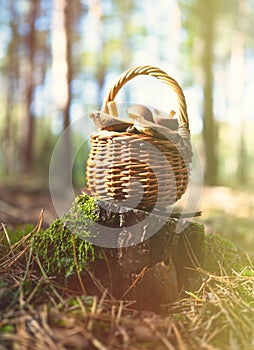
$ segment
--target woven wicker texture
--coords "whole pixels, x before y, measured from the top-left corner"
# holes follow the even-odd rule
[[[118,92],[126,82],[139,75],[150,75],[162,81],[168,85],[176,92],[178,98],[179,118],[180,123],[177,137],[165,140],[140,133],[120,132],[104,130],[99,131],[91,136],[91,148],[89,158],[87,162],[87,184],[91,194],[106,200],[120,201],[128,206],[146,209],[153,208],[156,204],[156,208],[163,208],[174,203],[181,198],[187,187],[190,173],[191,151],[189,125],[185,99],[182,89],[175,80],[159,69],[151,66],[138,66],[130,69],[121,75],[110,91],[104,102],[104,111],[108,113],[108,104],[114,100]]]

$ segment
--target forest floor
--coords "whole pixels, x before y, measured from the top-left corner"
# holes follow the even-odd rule
[[[205,225],[206,233],[210,233],[217,234],[230,240],[240,247],[243,250],[253,254],[254,250],[254,191],[249,189],[233,189],[226,187],[205,187],[201,198],[200,209],[202,211],[202,215],[197,221]]]
[[[0,254],[0,350],[27,350],[47,348],[51,350],[78,350],[82,349],[101,350],[114,350],[121,349],[134,350],[143,349],[190,350],[194,349],[213,350],[254,350],[254,341],[252,327],[254,320],[254,261],[252,256],[254,245],[254,195],[248,191],[236,191],[224,187],[204,188],[200,208],[202,216],[194,220],[204,224],[206,233],[214,233],[226,238],[235,243],[243,252],[238,251],[232,244],[223,250],[223,255],[229,253],[237,256],[242,262],[242,268],[238,269],[231,266],[219,265],[219,273],[212,273],[201,268],[198,271],[203,280],[196,291],[184,291],[168,306],[166,314],[136,310],[131,302],[113,299],[104,291],[100,297],[80,293],[47,276],[30,249],[29,242],[31,235],[36,235],[41,226],[46,229],[57,216],[52,204],[49,192],[35,189],[10,187],[0,187],[0,214],[1,232],[0,248],[7,235],[7,230],[13,230],[18,226],[22,227],[29,223],[34,225],[18,243],[8,243],[9,249],[4,256]],[[38,221],[42,208],[44,208],[43,222]],[[219,240],[213,248],[220,250]],[[10,307],[5,308],[9,300],[13,300]]]

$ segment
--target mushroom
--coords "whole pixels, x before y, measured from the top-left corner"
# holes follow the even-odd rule
[[[175,116],[175,111],[171,110],[169,117],[170,118],[166,118],[162,115],[163,114],[156,109],[155,108],[153,118],[155,123],[157,124],[165,127],[172,130],[178,130],[178,121],[177,119],[173,119],[174,114]]]
[[[146,120],[150,122],[153,122],[153,115],[149,108],[148,108],[143,105],[135,104],[128,106],[127,110],[126,110],[130,118],[135,119],[142,119]]]
[[[116,131],[126,131],[127,128],[133,125],[134,124],[126,120],[120,119],[103,112],[95,111],[97,112],[90,113],[89,115],[91,119],[92,119],[96,126],[103,130]]]

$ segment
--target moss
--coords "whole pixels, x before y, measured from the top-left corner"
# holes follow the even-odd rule
[[[181,261],[183,262],[183,266],[188,267],[195,267],[199,266],[203,263],[205,256],[205,250],[206,240],[205,235],[204,226],[195,222],[190,222],[181,235],[180,246],[180,253]]]
[[[76,268],[74,256],[73,237],[75,241],[75,249],[77,257],[78,267],[79,271],[89,268],[95,257],[95,249],[87,240],[93,234],[94,222],[98,220],[98,208],[93,198],[85,195],[81,195],[76,198],[68,213],[61,218],[54,221],[49,228],[44,231],[38,233],[34,238],[33,244],[36,252],[43,263],[43,265],[47,273],[52,274],[63,274],[67,277],[73,274]]]
[[[99,207],[95,199],[94,198],[87,195],[81,195],[77,196],[67,215],[78,218],[80,214],[82,219],[83,217],[84,219],[89,218],[95,220],[93,221],[97,221],[99,216]]]
[[[18,243],[21,239],[32,231],[34,227],[34,225],[30,224],[26,224],[24,225],[20,225],[16,226],[14,230],[10,230],[8,227],[4,227],[7,233],[11,244]],[[7,241],[5,233],[1,230],[1,226],[0,228],[0,256],[3,256],[8,253],[9,249],[9,245]]]
[[[236,279],[237,277],[239,282],[238,282],[234,289],[235,294],[239,297],[247,304],[251,307],[253,308],[254,306],[254,299],[253,295],[254,285],[254,270],[253,266],[246,266],[239,272],[241,273],[236,273]]]
[[[71,232],[75,234],[81,238],[85,240],[89,240],[96,235],[96,227],[95,223],[99,221],[99,213],[100,209],[95,199],[92,197],[85,195],[79,195],[75,200],[67,214],[62,217],[62,220]]]
[[[188,224],[184,230],[181,234],[176,234],[173,236],[178,237],[178,249],[175,248],[175,250],[178,254],[177,265],[176,265],[178,277],[179,286],[185,285],[183,286],[188,289],[195,290],[200,284],[200,274],[196,270],[196,268],[202,266],[205,258],[205,253],[204,255],[206,241],[205,237],[204,226],[199,224],[195,222],[188,222]]]
[[[244,266],[248,265],[249,261],[247,257],[235,244],[228,240],[220,236],[211,234],[206,236],[205,253],[205,259],[204,263],[202,267],[206,270],[213,273],[219,273],[223,272],[228,274],[232,274],[232,270],[240,272]]]
[[[34,238],[34,247],[45,269],[48,274],[63,274],[68,277],[75,272],[76,266],[74,255],[76,251],[78,268],[80,272],[93,266],[95,258],[102,258],[101,250],[90,243],[93,237],[97,234],[96,223],[101,223],[101,210],[98,201],[92,197],[85,195],[80,195],[75,200],[68,212],[61,218],[54,221],[47,230],[38,233]],[[151,238],[151,245],[156,252],[156,257],[151,252],[151,261],[157,261],[161,253],[165,259],[173,258],[176,266],[180,285],[186,281],[194,278],[199,279],[198,275],[193,269],[199,267],[212,273],[219,273],[223,272],[231,274],[233,269],[239,272],[249,263],[243,253],[231,242],[219,236],[213,235],[205,235],[204,226],[195,222],[190,222],[181,234],[174,234],[174,226],[168,224],[162,229],[172,233],[169,238],[169,242],[165,241],[161,238],[169,236],[164,231],[160,230],[157,235]],[[75,252],[73,245],[73,237],[75,240]],[[155,250],[156,244],[162,246]],[[107,221],[107,213],[103,212]]]

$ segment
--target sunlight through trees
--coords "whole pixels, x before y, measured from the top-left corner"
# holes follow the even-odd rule
[[[160,67],[179,81],[184,89],[188,107],[191,131],[203,160],[205,181],[209,185],[219,184],[234,185],[251,184],[253,167],[253,140],[254,122],[252,111],[254,83],[251,75],[254,69],[254,49],[253,32],[254,4],[249,0],[234,1],[170,0],[149,1],[89,0],[34,0],[11,0],[0,4],[0,28],[1,32],[0,55],[0,142],[1,146],[0,161],[0,175],[4,178],[24,172],[35,172],[46,174],[52,151],[58,136],[73,121],[92,109],[100,108],[110,86],[118,75],[133,65],[152,65]],[[134,86],[126,86],[120,98],[125,101],[144,102],[139,100],[142,96],[148,105],[169,109],[170,98],[163,90],[159,91],[157,87],[147,88],[145,80]],[[67,154],[70,147],[70,139],[66,149]]]

